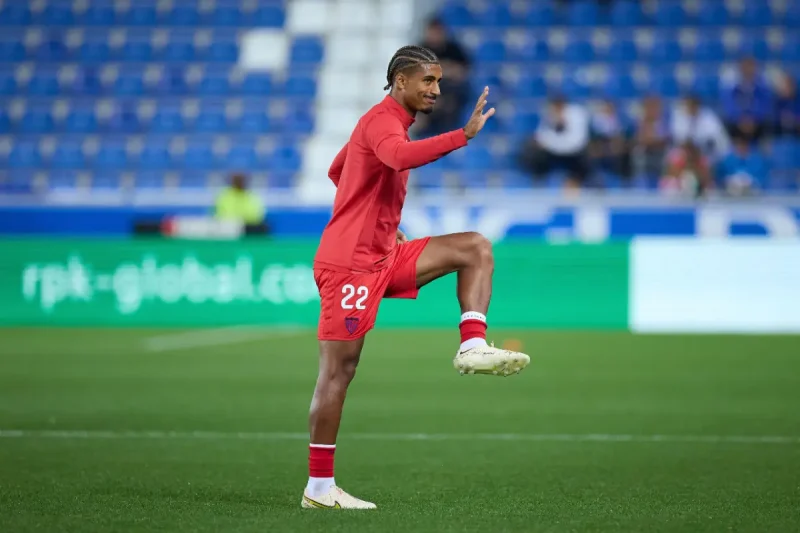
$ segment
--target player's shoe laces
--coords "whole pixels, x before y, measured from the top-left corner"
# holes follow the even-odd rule
[[[489,345],[479,346],[463,351],[459,350],[453,361],[454,367],[461,375],[468,374],[484,374],[506,376],[518,373],[530,363],[530,357],[526,354],[498,348],[493,343]]]
[[[376,509],[376,504],[361,500],[350,495],[338,487],[333,486],[326,494],[312,498],[305,493],[300,504],[302,508],[311,509]]]

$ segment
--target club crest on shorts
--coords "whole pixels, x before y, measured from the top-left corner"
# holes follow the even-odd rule
[[[357,330],[359,323],[360,318],[356,317],[345,317],[345,326],[348,332],[352,335]]]

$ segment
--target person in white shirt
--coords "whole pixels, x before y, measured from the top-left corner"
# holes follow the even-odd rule
[[[700,100],[693,96],[686,97],[682,104],[675,109],[672,115],[670,127],[673,146],[682,146],[689,142],[698,147],[703,155],[711,160],[712,164],[718,162],[730,152],[730,140],[723,123],[714,111],[701,105]]]
[[[540,179],[553,170],[564,170],[568,173],[565,185],[568,189],[575,189],[584,184],[589,173],[587,158],[587,150],[590,139],[590,115],[582,106],[568,103],[563,97],[558,96],[551,99],[547,111],[534,135],[524,145],[520,156],[521,167]]]

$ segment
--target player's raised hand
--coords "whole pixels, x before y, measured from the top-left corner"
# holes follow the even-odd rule
[[[483,111],[486,105],[489,92],[489,89],[487,85],[478,100],[474,110],[469,120],[463,129],[468,140],[474,138],[486,123],[487,119],[494,115],[495,111],[495,108],[490,108],[485,114]]]

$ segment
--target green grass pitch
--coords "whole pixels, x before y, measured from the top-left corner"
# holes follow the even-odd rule
[[[345,490],[378,504],[379,510],[368,513],[301,510],[299,504],[307,473],[306,416],[316,375],[316,342],[312,332],[293,332],[17,329],[0,331],[0,532],[89,532],[128,531],[199,532],[522,531],[545,532],[781,532],[800,531],[800,337],[721,336],[640,336],[622,333],[491,331],[498,342],[517,338],[534,361],[521,375],[504,378],[458,375],[451,366],[458,331],[375,331],[368,337],[359,372],[349,394],[337,454],[336,479]]]

